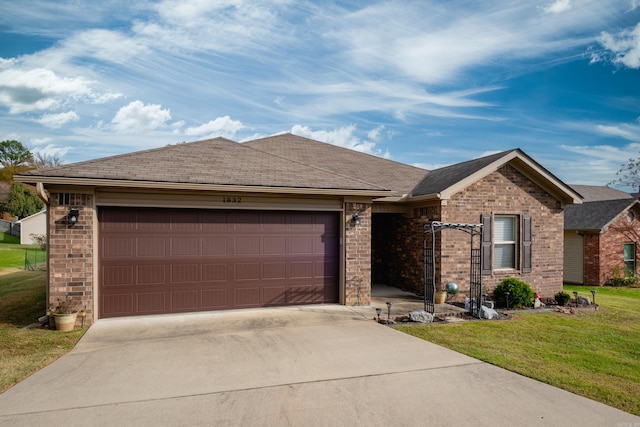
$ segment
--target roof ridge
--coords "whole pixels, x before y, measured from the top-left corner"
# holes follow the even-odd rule
[[[309,143],[329,145],[337,149],[344,150],[351,153],[355,153],[367,156],[383,161],[390,162],[406,167],[408,167],[422,171],[429,172],[429,170],[423,168],[398,161],[397,160],[389,159],[373,154],[355,150],[350,148],[318,140],[316,140],[303,136],[294,134],[290,132],[281,133],[269,136],[248,141],[245,141],[245,143],[250,143],[273,138],[276,138],[280,136],[290,136],[303,139],[309,142]]]
[[[262,150],[244,143],[239,143],[246,148],[256,151],[294,163],[315,169],[333,175],[338,176],[362,183],[368,185],[377,187],[386,190],[390,189],[381,187],[377,184],[368,182],[352,176],[346,175],[333,171],[306,163],[284,156],[272,153],[268,151]],[[259,141],[258,140],[246,141],[248,142]]]

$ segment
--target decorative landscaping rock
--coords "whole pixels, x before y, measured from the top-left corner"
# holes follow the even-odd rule
[[[409,312],[409,317],[411,321],[423,323],[432,323],[434,319],[433,315],[423,310],[424,311],[417,311]]]
[[[578,305],[590,305],[591,303],[589,299],[585,297],[581,296],[578,296],[577,301]]]
[[[483,305],[482,307],[481,305],[481,318],[488,319],[486,320],[491,320],[499,317],[499,313],[495,310],[490,308]]]

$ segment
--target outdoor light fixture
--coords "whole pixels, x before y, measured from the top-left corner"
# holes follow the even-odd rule
[[[508,311],[509,307],[509,298],[510,292],[506,291],[508,292],[504,292],[504,293],[506,300],[506,308]]]
[[[595,298],[596,290],[592,290],[590,291],[592,295],[593,304],[595,305]]]
[[[577,308],[579,304],[578,301],[578,292],[576,291],[571,292],[574,294],[576,306]]]
[[[375,308],[377,315],[377,320],[379,324],[380,322],[380,316],[382,309],[380,308]]]
[[[390,313],[391,307],[393,303],[391,301],[387,301],[386,303],[388,308],[388,322],[390,322]]]
[[[79,214],[79,210],[77,209],[70,209],[69,213],[67,216],[67,222],[71,225],[72,225],[78,222]]]
[[[357,212],[352,215],[352,219],[355,225],[360,225],[361,221],[360,219],[359,212],[358,214]]]

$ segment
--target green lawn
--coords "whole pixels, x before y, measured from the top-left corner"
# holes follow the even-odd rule
[[[24,271],[10,274],[0,274],[0,393],[17,382],[50,363],[73,348],[85,330],[81,329],[68,332],[61,332],[44,329],[25,329],[24,326],[36,322],[39,317],[45,315],[46,305],[46,294],[45,290],[46,278],[46,271]]]
[[[514,314],[510,320],[496,321],[473,321],[456,324],[441,324],[398,327],[404,332],[518,373],[587,397],[636,415],[640,415],[640,324],[640,288],[607,288],[597,288],[596,301],[600,306],[597,311],[584,311],[574,315],[555,313],[526,313]],[[566,285],[565,290],[570,293],[575,290],[582,295],[591,297],[590,288]]]
[[[20,239],[15,236],[0,232],[0,273],[4,272],[21,270],[25,270],[25,251],[28,251],[27,256],[31,266],[35,268],[42,268],[46,262],[46,252],[35,245],[20,245]]]

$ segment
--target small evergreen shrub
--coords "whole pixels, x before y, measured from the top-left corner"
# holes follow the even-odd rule
[[[554,298],[557,303],[561,306],[565,306],[570,299],[571,298],[569,294],[566,292],[562,291],[555,294]]]
[[[498,307],[507,307],[507,298],[504,292],[509,292],[508,301],[508,308],[515,308],[530,307],[534,299],[534,292],[528,284],[518,279],[510,277],[503,279],[497,287],[493,291],[492,298]]]

